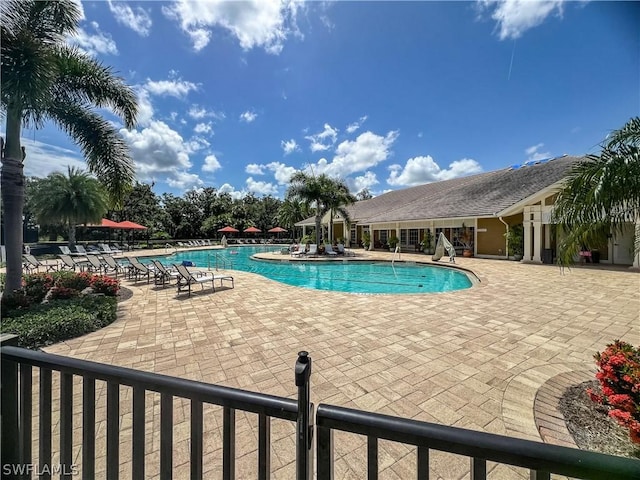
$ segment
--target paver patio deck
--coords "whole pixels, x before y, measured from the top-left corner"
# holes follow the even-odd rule
[[[470,289],[448,293],[412,295],[359,295],[295,288],[247,272],[234,272],[236,289],[217,289],[176,297],[175,288],[122,282],[135,293],[132,298],[120,304],[118,321],[100,331],[46,348],[48,352],[289,397],[296,397],[293,368],[298,350],[308,350],[313,359],[312,401],[338,405],[540,441],[533,416],[535,393],[547,380],[568,371],[595,371],[592,355],[616,338],[640,345],[640,274],[621,268],[592,265],[563,271],[555,266],[458,257],[457,264],[475,272],[482,283]],[[364,478],[367,448],[363,438],[336,433],[336,478]],[[293,424],[275,421],[272,427],[272,478],[294,478],[295,442]],[[257,454],[256,418],[238,413],[237,478],[255,477]],[[415,478],[415,450],[383,440],[380,444],[380,478]],[[176,399],[174,418],[174,479],[188,476],[189,411],[187,403]],[[205,475],[221,473],[221,414],[217,408],[205,409]],[[147,478],[158,475],[159,441],[159,396],[147,395]],[[468,459],[433,452],[430,465],[434,478],[468,478]],[[130,478],[131,392],[123,387],[121,397],[122,424],[121,478]],[[97,391],[97,435],[104,434],[105,388]],[[514,478],[525,474],[512,468],[491,466],[494,478]],[[405,260],[426,260],[424,255],[402,254]],[[372,258],[392,258],[387,252],[371,252]],[[76,387],[76,407],[81,407],[81,387]],[[104,456],[97,462],[98,476],[104,471]],[[104,440],[98,439],[98,451],[104,452]],[[79,420],[74,434],[80,436]]]

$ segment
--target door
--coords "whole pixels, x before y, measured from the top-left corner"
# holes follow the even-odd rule
[[[633,262],[633,248],[634,228],[634,224],[626,224],[622,232],[617,234],[613,239],[613,250],[612,263],[620,265],[631,265]]]

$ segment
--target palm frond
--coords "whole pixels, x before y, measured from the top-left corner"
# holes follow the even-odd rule
[[[60,103],[51,108],[48,113],[54,122],[74,139],[83,152],[89,169],[104,185],[108,193],[113,206],[119,206],[126,193],[131,189],[135,174],[133,161],[130,156],[128,147],[113,125],[87,107],[69,103]]]
[[[137,101],[136,96],[132,88],[125,84],[123,79],[116,76],[111,68],[106,66],[75,48],[64,45],[56,49],[56,57],[58,76],[53,86],[53,93],[54,101],[62,101],[71,103],[90,104],[100,107],[107,107],[124,120],[125,126],[132,129],[135,125],[137,112]]]
[[[633,117],[621,128],[611,133],[606,140],[605,148],[612,149],[624,144],[634,146],[640,146],[640,117]]]

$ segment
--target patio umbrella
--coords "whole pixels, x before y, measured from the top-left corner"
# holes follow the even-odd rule
[[[147,230],[147,227],[144,226],[130,221],[122,221],[117,224],[119,228],[127,230],[131,230],[131,238],[132,244],[134,243],[133,230]]]
[[[249,227],[243,231],[245,232],[243,233],[261,233],[261,230],[257,228],[252,226],[253,227]]]
[[[281,227],[277,226],[273,228],[268,230],[269,233],[283,233],[287,232],[287,230]]]
[[[219,231],[217,232],[232,233],[237,233],[240,231],[230,226],[227,226],[217,230]]]

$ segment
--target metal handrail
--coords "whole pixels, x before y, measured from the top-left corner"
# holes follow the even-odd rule
[[[89,375],[95,379],[111,382],[175,396],[233,408],[296,422],[298,406],[295,400],[223,386],[214,385],[202,382],[100,363],[14,347],[2,347],[2,360],[26,364],[69,374],[84,376]]]
[[[217,253],[207,254],[207,269],[211,271],[211,257],[213,257],[215,261],[215,269],[218,270],[219,268],[226,269],[233,269],[233,261],[225,259],[220,257]]]
[[[640,479],[640,461],[633,459],[553,445],[499,435],[392,416],[367,412],[320,403],[316,413],[316,425],[318,429],[318,480],[330,478],[331,429],[365,435],[374,440],[383,439],[418,446],[418,455],[420,463],[420,449],[433,449],[471,457],[476,465],[490,461],[532,469],[532,478],[547,478],[550,473],[585,479]],[[369,466],[377,465],[377,457]]]

